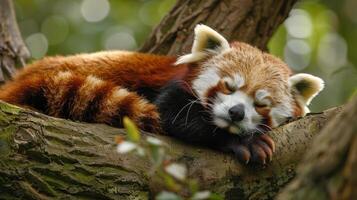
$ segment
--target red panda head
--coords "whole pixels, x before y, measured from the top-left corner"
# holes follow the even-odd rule
[[[271,127],[275,127],[281,124],[291,117],[297,117],[305,115],[309,111],[307,106],[311,101],[323,88],[324,83],[320,78],[307,74],[301,74],[291,75],[290,69],[284,62],[277,58],[245,43],[237,42],[229,44],[224,37],[212,29],[204,25],[197,25],[195,29],[195,38],[191,53],[180,57],[175,64],[196,63],[191,66],[196,68],[197,74],[191,81],[191,85],[194,92],[198,97],[203,105],[211,110],[213,123],[218,127],[226,129],[231,133],[240,135],[269,129]]]

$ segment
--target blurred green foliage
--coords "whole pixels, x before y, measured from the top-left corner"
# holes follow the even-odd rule
[[[149,35],[152,29],[170,9],[174,4],[176,0],[15,0],[15,5],[18,22],[24,39],[29,47],[33,58],[38,59],[45,55],[68,54],[99,51],[109,49],[121,49],[134,50],[140,47]],[[352,94],[356,94],[357,82],[357,13],[355,9],[357,5],[357,0],[303,0],[298,3],[288,19],[279,29],[269,43],[269,51],[283,59],[297,72],[311,73],[321,77],[326,81],[326,89],[312,103],[312,111],[317,111],[344,103]]]
[[[45,51],[46,55],[65,54],[70,54],[84,52],[92,52],[106,49],[115,48],[133,50],[139,47],[150,33],[153,26],[159,22],[162,17],[166,14],[175,2],[174,0],[106,0],[16,0],[15,3],[17,18],[23,37],[27,40],[32,34],[41,33],[46,37],[47,41],[41,48],[38,43],[34,51],[43,50],[40,54],[35,52],[34,58],[38,58],[43,56]],[[37,43],[39,39],[35,37],[32,40]],[[110,5],[107,13],[106,5]],[[48,43],[48,50],[41,49],[46,48]],[[29,45],[31,51],[33,45]],[[116,44],[116,42],[123,43],[125,44]]]
[[[299,72],[310,73],[325,79],[325,88],[315,99],[310,107],[312,111],[318,111],[342,104],[356,93],[357,87],[357,14],[355,10],[357,7],[357,1],[353,0],[343,0],[339,1],[329,0],[320,1],[316,0],[305,0],[299,2],[291,12],[289,18],[279,28],[269,43],[268,48],[271,53],[284,59],[295,72]]]

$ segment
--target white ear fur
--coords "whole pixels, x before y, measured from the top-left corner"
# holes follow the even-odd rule
[[[218,53],[225,49],[229,49],[230,47],[228,41],[221,35],[217,32],[211,28],[207,26],[202,24],[197,24],[194,30],[195,35],[194,38],[194,42],[192,47],[191,54],[189,54],[179,57],[175,64],[179,64],[195,62],[201,60],[207,56],[211,53]]]
[[[300,99],[304,105],[309,105],[311,101],[324,87],[324,82],[321,78],[308,74],[303,73],[299,73],[299,74],[294,75],[289,78],[289,84],[291,88],[295,89],[295,90],[301,98]]]

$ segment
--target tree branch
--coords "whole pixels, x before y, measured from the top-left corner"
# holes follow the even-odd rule
[[[0,84],[5,81],[7,76],[11,79],[14,75],[16,70],[15,65],[18,60],[23,67],[25,64],[25,60],[29,58],[30,54],[23,41],[17,25],[15,14],[13,8],[13,4],[11,0],[1,0],[0,3]]]
[[[356,121],[357,117],[357,97],[355,97],[343,110],[338,116],[331,120],[314,140],[310,149],[297,170],[298,175],[282,192],[278,197],[279,200],[320,200],[331,199],[348,200],[357,199],[357,193],[356,189],[357,183],[357,175],[355,171],[357,168],[357,125]]]
[[[146,52],[162,54],[176,55],[188,52],[191,47],[193,39],[192,32],[196,24],[203,23],[213,28],[224,35],[228,41],[234,41],[236,40],[246,42],[265,50],[267,43],[274,32],[287,16],[292,7],[298,0],[275,0],[271,1],[261,0],[199,0],[192,1],[188,0],[178,0],[176,4],[155,29],[141,49],[142,52]]]
[[[115,199],[119,198],[130,199],[145,199],[163,187],[157,177],[148,177],[147,172],[150,167],[150,162],[134,155],[117,155],[114,139],[116,135],[125,135],[123,130],[104,125],[80,123],[54,118],[48,116],[0,102],[0,192],[5,198],[45,199],[49,197],[60,198],[90,198]],[[190,177],[197,179],[201,183],[201,187],[222,194],[228,199],[272,199],[280,189],[295,175],[295,167],[310,144],[306,138],[312,138],[324,125],[328,120],[339,112],[340,108],[335,108],[319,114],[314,114],[290,123],[279,128],[270,133],[271,137],[276,141],[277,149],[273,162],[269,164],[267,168],[254,168],[239,164],[231,155],[184,144],[172,138],[161,136],[157,136],[168,144],[173,159],[188,166]]]

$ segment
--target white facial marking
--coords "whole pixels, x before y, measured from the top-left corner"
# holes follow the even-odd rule
[[[256,91],[255,96],[257,100],[261,100],[271,95],[270,94],[268,91],[267,91],[263,89],[260,89]]]
[[[228,76],[223,78],[222,80],[228,85],[229,89],[232,89],[230,90],[234,91],[240,88],[244,85],[244,79],[239,75],[234,75],[233,79],[232,77],[228,77]]]
[[[234,81],[239,89],[240,88],[243,86],[244,86],[245,82],[243,76],[242,78],[239,74],[235,74],[234,77]]]
[[[229,77],[225,77],[222,79],[228,86],[228,87],[234,90],[236,90],[238,87],[235,81]]]
[[[220,80],[220,78],[217,71],[217,68],[213,67],[208,67],[201,73],[195,81],[193,81],[193,88],[194,90],[197,94],[200,99],[200,100],[205,102],[205,92],[207,92],[209,88],[216,86]]]
[[[287,118],[292,116],[293,110],[291,105],[290,102],[292,101],[287,98],[285,101],[282,101],[283,103],[277,105],[272,108],[271,109],[270,114],[272,122],[272,127],[276,127],[278,126],[287,120]]]
[[[230,95],[226,95],[221,93],[217,94],[217,96],[214,102],[213,110],[212,110],[214,117],[214,121],[216,125],[222,128],[227,128],[231,133],[236,134],[241,131],[240,128],[244,130],[251,130],[256,128],[257,124],[262,119],[260,115],[256,112],[254,107],[252,98],[248,96],[244,93],[240,91],[237,91]],[[238,122],[231,121],[229,114],[229,109],[238,104],[244,104],[245,112],[243,120]],[[226,123],[222,123],[223,120]]]
[[[267,98],[271,96],[269,92],[267,90],[261,89],[259,90],[257,90],[255,94],[256,101],[260,104],[268,106],[271,106],[271,101]]]
[[[214,118],[214,123],[219,127],[224,128],[229,126],[229,123],[225,120],[221,118],[216,118],[218,117]]]

